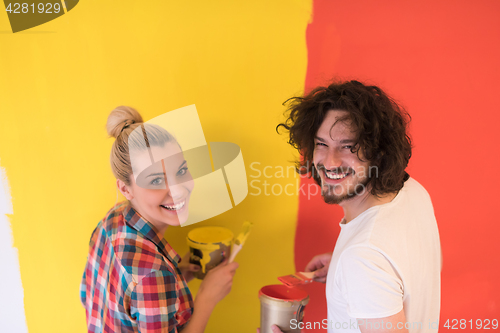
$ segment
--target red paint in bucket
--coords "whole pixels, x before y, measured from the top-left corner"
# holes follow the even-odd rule
[[[303,290],[298,288],[291,288],[284,285],[278,284],[280,285],[272,285],[264,286],[259,292],[259,297],[263,295],[277,300],[288,301],[300,301],[308,297],[308,293]]]

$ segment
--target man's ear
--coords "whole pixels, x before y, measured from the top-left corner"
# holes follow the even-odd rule
[[[131,190],[131,187],[126,185],[122,180],[117,179],[117,187],[127,200],[131,201],[134,197],[133,194]]]

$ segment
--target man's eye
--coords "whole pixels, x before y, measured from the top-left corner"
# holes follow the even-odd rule
[[[352,148],[352,146],[351,145],[347,145],[342,147],[345,149],[347,149],[351,150]]]
[[[326,146],[326,144],[319,142],[318,143],[317,141],[316,146]]]
[[[188,170],[188,168],[186,167],[182,168],[177,172],[177,175],[182,176],[186,174]]]
[[[149,183],[152,185],[159,185],[163,184],[164,180],[163,178],[159,177],[158,177],[154,179]]]

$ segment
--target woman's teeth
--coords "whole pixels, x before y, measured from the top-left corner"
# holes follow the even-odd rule
[[[326,172],[325,170],[325,174],[328,179],[329,179],[337,180],[345,178],[349,173],[345,173],[337,174],[339,173]]]
[[[161,205],[161,207],[168,209],[166,210],[171,210],[173,211],[181,209],[185,205],[185,201],[182,202],[174,205]]]

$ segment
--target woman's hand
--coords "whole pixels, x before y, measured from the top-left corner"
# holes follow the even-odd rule
[[[208,272],[201,284],[194,302],[194,308],[195,310],[189,322],[182,331],[182,333],[200,333],[204,332],[208,320],[216,304],[226,296],[230,292],[235,271],[238,267],[238,264],[234,262],[228,265],[227,259],[219,265]]]
[[[332,253],[323,253],[325,254],[318,255],[312,258],[312,260],[306,265],[305,272],[309,272],[316,271],[312,280],[323,283],[326,283],[326,279],[332,255]]]
[[[184,255],[184,256],[180,262],[178,266],[178,267],[187,283],[188,282],[191,281],[194,277],[194,273],[200,270],[201,268],[200,266],[193,264],[190,263],[190,252],[189,252]]]
[[[200,286],[197,297],[204,302],[208,302],[214,305],[224,298],[231,290],[234,275],[236,270],[239,266],[237,262],[229,263],[226,260],[208,272]]]

